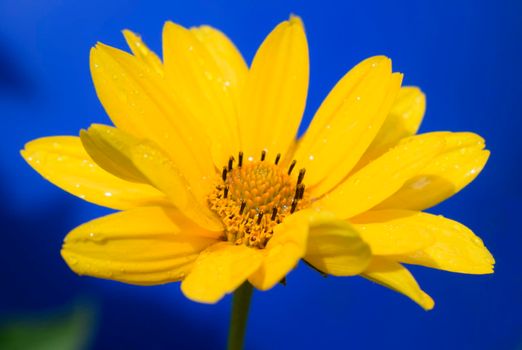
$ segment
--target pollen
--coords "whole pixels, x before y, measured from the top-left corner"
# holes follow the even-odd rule
[[[277,154],[273,161],[267,160],[267,155],[264,150],[258,160],[252,158],[244,159],[242,151],[238,156],[237,163],[234,157],[230,157],[228,162],[222,169],[221,176],[208,199],[210,208],[220,216],[225,228],[225,239],[237,245],[244,245],[256,248],[264,248],[272,236],[274,227],[283,221],[285,217],[307,206],[308,200],[304,184],[305,168],[298,172],[294,171],[297,162],[292,162],[287,166],[280,165],[281,154]]]

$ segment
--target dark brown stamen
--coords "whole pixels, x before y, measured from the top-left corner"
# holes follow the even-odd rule
[[[246,206],[246,202],[244,201],[242,201],[241,204],[239,214],[242,215],[244,211]]]
[[[229,159],[228,164],[228,171],[231,171],[233,167],[234,158],[232,155]]]
[[[242,167],[243,159],[243,152],[239,152],[238,159],[238,167]]]
[[[294,168],[296,164],[296,160],[293,160],[289,167],[288,171],[288,175],[290,175]]]
[[[227,186],[225,186],[224,191],[224,198],[227,198],[228,197],[229,187]]]
[[[258,224],[260,224],[264,214],[265,213],[261,212],[258,214],[257,223]]]
[[[303,180],[305,175],[306,169],[302,168],[299,172],[297,183],[298,185],[302,183]]]
[[[276,166],[279,162],[281,157],[281,155],[279,152],[276,156],[275,160],[275,164]]]
[[[225,167],[223,167],[222,175],[222,179],[225,183],[227,176],[227,168]]]
[[[273,222],[276,218],[277,214],[277,209],[275,206],[272,211],[271,219]]]
[[[264,161],[266,156],[266,152],[264,149],[261,153],[261,161]]]
[[[297,199],[300,200],[303,198],[304,194],[305,186],[304,184],[300,184],[298,187]]]
[[[294,198],[292,201],[290,213],[294,213],[296,209],[298,201]]]

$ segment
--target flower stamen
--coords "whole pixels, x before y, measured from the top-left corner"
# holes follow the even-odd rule
[[[289,167],[288,171],[288,175],[292,175],[291,174],[296,164],[296,160],[293,160]]]
[[[210,208],[220,216],[223,222],[225,230],[224,239],[235,244],[244,244],[250,247],[264,248],[273,234],[273,228],[283,221],[285,217],[304,207],[308,204],[304,183],[305,169],[301,169],[296,177],[290,176],[297,162],[293,160],[286,171],[279,165],[281,154],[276,155],[274,163],[266,162],[267,152],[263,149],[259,162],[250,157],[244,162],[244,153],[239,151],[237,167],[234,167],[234,157],[229,158],[227,165],[223,167],[220,178],[208,199]]]
[[[279,152],[276,156],[275,161],[275,165],[278,165],[279,161],[280,161],[281,155]]]

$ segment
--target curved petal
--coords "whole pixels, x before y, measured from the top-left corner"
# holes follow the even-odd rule
[[[259,268],[249,277],[249,281],[258,289],[263,290],[271,289],[274,285],[282,280],[298,263],[301,258],[305,255],[308,230],[308,213],[301,211],[285,219],[284,222],[275,227],[273,236],[268,243],[265,249],[261,250],[264,255],[263,261]]]
[[[152,185],[160,190],[186,215],[203,227],[213,231],[223,231],[222,223],[215,213],[211,212],[207,204],[207,193],[201,191],[201,188],[190,187],[190,184],[169,157],[151,143],[144,142],[136,145],[130,151],[132,162],[136,167],[148,180]]]
[[[135,56],[148,66],[160,76],[163,76],[163,65],[160,59],[154,52],[150,50],[142,40],[140,36],[136,34],[129,30],[123,30],[123,34],[128,45],[134,55]]]
[[[289,21],[282,22],[270,33],[258,50],[255,56],[246,82],[245,89],[241,97],[239,126],[242,150],[246,157],[258,157],[263,149],[274,156],[278,153],[284,154],[295,139],[301,118],[305,107],[309,75],[308,46],[303,26],[300,18],[292,16]]]
[[[426,213],[413,212],[404,210],[390,210],[386,211],[389,216],[402,217],[410,216],[408,220],[416,225],[424,227],[435,239],[434,243],[418,251],[407,254],[401,254],[396,256],[397,260],[406,263],[420,265],[455,272],[471,274],[486,274],[493,273],[493,268],[495,261],[492,255],[484,245],[481,239],[475,235],[472,231],[463,225],[455,221],[439,216]]]
[[[214,303],[220,300],[225,294],[233,292],[237,288],[259,267],[262,261],[262,254],[256,249],[249,248],[243,245],[234,245],[228,242],[222,242],[213,245],[200,254],[193,267],[191,273],[182,281],[181,289],[185,296],[190,299],[198,302],[207,303]]]
[[[356,230],[348,223],[342,220],[338,220],[330,213],[318,213],[310,219],[310,227],[308,239],[308,245],[305,260],[312,265],[318,270],[331,275],[340,276],[351,276],[356,275],[365,270],[371,259],[372,253],[369,246],[363,241]]]
[[[379,209],[397,208],[415,210],[424,210],[437,204],[457,193],[475,179],[484,167],[490,155],[489,151],[484,150],[484,140],[477,134],[462,132],[460,133],[444,133],[446,146],[442,152],[428,163],[426,167],[409,178],[399,191],[378,206]]]
[[[222,226],[214,214],[209,211],[207,204],[207,193],[202,192],[200,188],[192,188],[182,173],[170,159],[151,142],[141,141],[122,131],[112,127],[100,125],[95,125],[82,132],[82,141],[87,150],[99,164],[118,176],[125,175],[152,185],[167,195],[167,196],[176,207],[193,220],[206,228],[216,231],[222,231]]]
[[[165,76],[167,84],[179,103],[183,104],[200,123],[210,140],[216,167],[221,168],[232,154],[236,154],[239,150],[239,141],[237,121],[238,105],[237,101],[239,89],[247,73],[246,65],[237,51],[224,35],[208,27],[190,30],[168,21],[164,26],[163,37],[163,44]],[[232,57],[232,61],[229,65],[223,61]],[[213,44],[209,43],[212,39],[217,41]]]
[[[318,197],[332,188],[344,178],[357,162],[374,138],[385,119],[399,90],[403,75],[392,73],[391,61],[387,58],[382,56],[377,56],[363,61],[343,77],[332,90],[315,115],[308,130],[300,141],[294,157],[297,161],[299,166],[307,169],[307,184],[312,191],[314,196]]]
[[[164,194],[153,187],[146,184],[141,184],[123,180],[107,172],[96,164],[89,156],[83,147],[79,138],[71,136],[57,136],[37,139],[27,143],[21,153],[30,166],[46,179],[64,190],[89,202],[110,208],[123,210],[135,207],[151,205],[168,205],[168,201]]]
[[[370,211],[349,220],[361,236],[364,241],[368,243],[371,248],[373,255],[394,255],[410,253],[417,251],[432,245],[435,241],[432,231],[422,220],[418,220],[419,215],[424,215],[418,212],[387,210],[381,211]]]
[[[131,147],[139,143],[139,140],[113,127],[99,124],[93,124],[86,130],[80,130],[80,138],[86,151],[97,164],[107,171],[116,176],[125,180],[144,183],[148,182],[131,161],[129,151]]]
[[[398,190],[407,180],[426,166],[444,147],[444,135],[437,133],[428,133],[430,134],[417,135],[410,138],[349,177],[330,193],[314,203],[314,206],[336,213],[339,217],[344,219],[352,217],[368,210],[378,204]]]
[[[118,128],[136,137],[154,140],[179,168],[183,169],[184,174],[193,187],[210,189],[211,183],[207,176],[215,171],[211,159],[210,144],[201,126],[181,104],[177,103],[174,97],[162,78],[148,65],[142,62],[139,58],[117,49],[99,43],[91,52],[91,71],[97,94],[108,114]]]
[[[357,164],[354,170],[360,169],[371,161],[377,158],[396,145],[403,138],[415,135],[419,128],[425,112],[426,106],[426,98],[423,92],[419,88],[408,86],[400,89],[388,115],[375,138]]]
[[[99,218],[84,224],[71,231],[65,239],[61,254],[71,269],[81,275],[87,275],[100,278],[110,279],[132,284],[145,285],[159,284],[181,280],[190,270],[193,263],[200,252],[216,241],[216,233],[207,231],[197,226],[187,219],[174,209],[157,207],[137,208]]]
[[[381,258],[374,258],[369,266],[362,276],[372,281],[391,289],[408,297],[418,304],[426,310],[431,310],[434,306],[434,302],[432,298],[421,289],[409,271],[398,263]]]
[[[225,84],[234,101],[238,109],[240,94],[246,80],[248,72],[248,67],[240,52],[229,38],[220,31],[212,27],[204,25],[204,26],[190,28],[190,30],[206,48],[220,70]]]

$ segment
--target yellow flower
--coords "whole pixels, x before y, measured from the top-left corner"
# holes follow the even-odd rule
[[[97,94],[115,126],[93,125],[76,137],[63,136],[42,138],[28,143],[22,153],[27,162],[45,178],[77,197],[121,211],[86,223],[67,234],[61,255],[75,273],[142,285],[150,285],[180,281],[183,293],[192,300],[213,304],[247,280],[260,290],[270,289],[287,275],[301,259],[323,273],[338,276],[362,276],[408,296],[424,308],[431,309],[434,304],[402,263],[428,266],[449,271],[473,274],[493,273],[494,260],[479,238],[463,225],[443,217],[422,212],[458,192],[479,174],[489,155],[480,136],[470,133],[435,132],[415,136],[425,109],[424,95],[417,87],[401,87],[402,74],[393,73],[390,59],[380,56],[367,59],[348,72],[331,91],[315,115],[304,136],[295,139],[305,106],[309,76],[308,45],[300,18],[293,17],[277,26],[262,43],[249,69],[228,37],[208,26],[187,29],[168,21],[163,30],[163,62],[131,31],[123,31],[132,54],[99,43],[91,52],[91,71]]]

